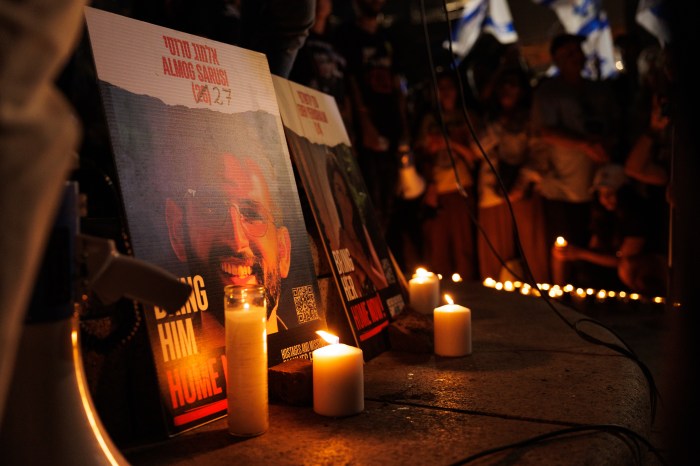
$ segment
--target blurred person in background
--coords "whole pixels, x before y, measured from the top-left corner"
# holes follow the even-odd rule
[[[531,280],[526,275],[521,261],[526,260],[537,282],[547,282],[549,278],[548,247],[542,234],[544,227],[544,214],[540,195],[533,190],[526,169],[538,152],[545,149],[532,130],[530,119],[532,88],[527,71],[514,64],[508,64],[497,71],[493,78],[486,100],[486,128],[481,141],[491,165],[485,160],[481,161],[477,179],[479,208],[478,216],[483,232],[477,239],[480,276],[482,280],[489,277],[498,279],[504,271],[511,274],[507,278],[513,280]],[[506,202],[506,195],[510,201],[517,227],[522,254],[517,245],[511,212]],[[488,241],[494,247],[495,253],[489,246]]]
[[[472,138],[459,103],[457,83],[453,72],[449,70],[439,70],[437,82],[438,94],[435,100],[434,108],[422,117],[414,145],[417,164],[428,185],[422,199],[422,226],[425,260],[432,271],[448,276],[456,272],[466,281],[477,279],[477,265],[475,239],[475,228],[472,219],[476,217],[476,199],[474,185],[477,157],[471,147]],[[440,123],[444,123],[447,139]]]
[[[545,237],[548,245],[552,245],[558,236],[563,236],[573,246],[586,247],[589,239],[588,230],[592,197],[591,184],[596,168],[613,159],[612,155],[616,148],[620,111],[610,83],[605,81],[595,81],[585,78],[582,74],[587,60],[580,46],[585,37],[571,34],[559,34],[550,41],[550,55],[558,71],[556,75],[542,79],[535,88],[532,112],[532,122],[535,133],[546,145],[547,151],[539,151],[534,161],[539,176],[533,178],[543,199],[546,223]]]
[[[654,225],[654,219],[649,217],[644,202],[636,194],[631,186],[622,166],[617,164],[607,164],[600,168],[596,173],[592,189],[596,196],[596,200],[592,206],[591,225],[590,229],[591,237],[587,247],[572,245],[552,247],[552,260],[571,263],[566,277],[555,277],[556,284],[573,283],[578,286],[603,288],[608,290],[620,287],[648,296],[664,296],[666,289],[666,258],[651,247],[650,233]]]

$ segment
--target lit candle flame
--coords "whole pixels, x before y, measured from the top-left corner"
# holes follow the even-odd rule
[[[556,239],[555,244],[558,247],[564,247],[568,245],[568,244],[567,240],[563,237],[562,236],[558,236]]]
[[[445,301],[449,304],[452,305],[455,303],[449,294],[445,294],[444,297]]]
[[[459,273],[453,273],[452,276],[452,281],[456,283],[458,282],[462,282],[462,278]]]
[[[416,269],[415,275],[421,277],[427,277],[431,275],[431,272],[430,272],[426,269],[422,267],[420,267]]]
[[[321,330],[316,331],[316,333],[320,336],[327,342],[331,344],[335,344],[339,343],[339,337],[336,336],[328,332]]]

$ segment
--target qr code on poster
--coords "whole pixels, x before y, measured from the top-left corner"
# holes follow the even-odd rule
[[[318,312],[316,305],[316,301],[312,286],[307,285],[302,287],[293,288],[293,298],[299,324],[300,323],[305,323],[319,319]]]

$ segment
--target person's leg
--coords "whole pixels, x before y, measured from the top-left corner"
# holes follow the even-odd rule
[[[445,219],[444,224],[449,238],[450,246],[447,250],[447,268],[445,272],[448,276],[455,272],[459,273],[463,280],[470,281],[478,278],[477,270],[478,266],[476,256],[475,227],[471,217],[476,217],[476,203],[473,197],[465,198],[457,192],[439,196],[441,200],[441,205]]]
[[[271,73],[286,78],[288,77],[299,49],[303,46],[309,31],[315,19],[315,0],[243,0],[241,7],[241,46],[246,48],[264,53],[267,57]]]
[[[510,219],[509,213],[505,205],[491,206],[493,207],[480,208],[478,220],[482,228],[483,232],[477,231],[477,253],[479,265],[479,272],[481,281],[488,278],[498,279],[503,265],[502,261],[505,262],[513,258],[512,237],[512,223]],[[491,248],[495,249],[495,253]],[[504,214],[508,215],[506,218]]]
[[[512,205],[517,224],[519,238],[523,249],[523,253],[530,269],[535,279],[539,283],[548,283],[552,280],[549,274],[549,249],[544,234],[545,224],[544,213],[541,198],[538,196],[515,201]],[[515,254],[518,254],[517,245],[515,245]],[[528,279],[530,277],[522,277]]]

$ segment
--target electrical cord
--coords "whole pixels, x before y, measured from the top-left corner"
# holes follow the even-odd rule
[[[568,436],[575,434],[583,434],[587,432],[602,432],[620,436],[631,439],[637,447],[641,442],[659,461],[663,465],[667,464],[661,452],[646,439],[632,430],[626,427],[613,424],[592,424],[568,427],[552,431],[532,437],[516,442],[484,450],[450,464],[450,466],[457,466],[466,464],[489,455],[508,450],[522,448],[537,444],[541,442],[559,437]],[[641,453],[637,449],[636,454],[637,464],[645,464],[641,457]]]
[[[550,420],[503,416],[491,413],[436,406],[428,404],[410,401],[401,401],[384,397],[375,398],[365,397],[366,401],[405,406],[410,406],[414,408],[491,417],[496,418],[511,419],[529,422],[536,422],[542,424],[557,424],[564,427],[515,442],[495,447],[481,451],[452,463],[448,466],[463,465],[484,457],[490,455],[507,450],[522,448],[552,439],[569,435],[600,432],[609,434],[617,437],[624,442],[632,451],[636,460],[635,464],[647,464],[642,459],[642,453],[639,446],[645,446],[649,452],[655,456],[663,466],[667,463],[661,451],[652,444],[644,437],[627,427],[615,424],[582,424]]]
[[[642,372],[649,386],[651,417],[652,423],[655,419],[657,406],[657,402],[661,397],[652,373],[646,364],[640,360],[634,351],[616,332],[599,322],[589,318],[582,318],[572,323],[560,312],[545,293],[538,293],[554,313],[581,338],[590,343],[603,346],[624,356],[635,362]],[[456,72],[459,93],[462,112],[473,139],[480,151],[483,158],[488,164],[495,177],[502,192],[512,220],[514,237],[519,252],[522,259],[523,268],[529,280],[521,280],[530,283],[532,287],[537,287],[536,280],[531,270],[522,246],[514,212],[503,181],[483,147],[475,130],[467,111],[462,80],[454,60],[454,54],[452,44],[452,31],[446,1],[442,0],[443,11],[448,32],[448,41],[451,60],[451,69]],[[439,96],[436,73],[431,50],[425,10],[424,0],[420,0],[421,12],[423,26],[434,91]],[[448,152],[457,180],[458,190],[465,199],[468,195],[462,186],[456,167],[455,157],[450,148],[447,130],[444,124],[439,98],[437,100],[438,114],[443,136],[446,140]],[[579,327],[583,323],[588,323],[606,330],[621,342],[622,346],[599,339],[584,331]],[[508,268],[502,257],[496,253],[482,227],[470,212],[473,221],[503,266]],[[651,447],[650,442],[628,429],[626,433],[642,440],[647,446]],[[600,426],[591,425],[578,428],[580,430],[602,430]],[[571,432],[565,429],[555,435],[562,435]],[[469,461],[477,458],[472,456]],[[503,448],[513,448],[511,445]],[[617,425],[616,429],[623,429]]]
[[[421,0],[421,12],[424,37],[427,45],[427,53],[431,75],[432,87],[435,97],[437,110],[436,115],[442,135],[446,142],[446,148],[457,183],[457,190],[463,198],[468,198],[469,194],[465,190],[456,165],[456,159],[449,143],[449,135],[444,120],[439,98],[439,91],[437,83],[436,69],[430,47],[430,41],[425,12],[424,0]],[[467,203],[467,211],[472,222],[476,227],[492,252],[507,271],[511,273],[514,277],[522,281],[526,281],[517,273],[510,268],[495,247],[486,233],[474,212],[472,211],[471,206]],[[466,110],[462,88],[461,78],[457,72],[458,85],[462,106],[462,110],[473,138],[479,146],[482,153],[485,153],[476,135]],[[450,39],[450,51],[452,54],[452,43]],[[495,170],[492,164],[491,169]]]

